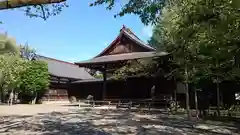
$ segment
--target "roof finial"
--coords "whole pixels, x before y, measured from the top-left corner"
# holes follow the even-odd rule
[[[124,24],[120,30],[120,32],[124,30],[126,30],[126,28]]]

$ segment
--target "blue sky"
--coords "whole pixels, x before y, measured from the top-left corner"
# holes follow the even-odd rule
[[[120,10],[120,5],[116,6],[112,11],[107,11],[104,6],[93,7],[89,7],[90,0],[68,0],[69,7],[64,9],[60,15],[52,17],[45,21],[39,18],[30,18],[24,15],[24,13],[19,9],[4,11],[0,11],[0,20],[4,22],[0,26],[0,32],[7,32],[11,36],[15,38],[18,44],[25,44],[26,42],[32,47],[36,49],[37,53],[50,57],[71,62],[74,62],[88,59],[93,57],[99,53],[107,46],[113,41],[118,34],[123,24],[132,29],[132,31],[136,33],[142,40],[146,41],[150,37],[151,33],[151,27],[145,26],[143,25],[137,16],[132,15],[128,15],[121,18],[119,17],[115,18],[112,16]]]

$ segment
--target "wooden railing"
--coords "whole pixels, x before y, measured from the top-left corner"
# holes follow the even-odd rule
[[[152,106],[152,104],[159,104],[157,103],[164,104],[166,108],[168,103],[169,104],[172,99],[172,95],[162,94],[163,95],[158,95],[158,96],[152,99],[151,98],[143,99],[115,99],[117,98],[111,99],[109,98],[101,101],[97,100],[80,100],[78,101],[79,107],[81,107],[81,103],[84,103],[90,106],[94,107],[100,105],[106,105],[110,106],[115,105],[117,109],[118,108],[126,108],[130,109],[135,106],[142,106],[146,107],[150,109]]]

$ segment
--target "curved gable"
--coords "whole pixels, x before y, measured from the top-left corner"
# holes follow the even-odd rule
[[[124,26],[123,27],[122,29],[121,29],[119,34],[115,40],[106,48],[99,54],[95,57],[98,57],[108,55],[119,54],[135,52],[144,52],[155,51],[155,49],[149,46],[141,40],[129,29]]]

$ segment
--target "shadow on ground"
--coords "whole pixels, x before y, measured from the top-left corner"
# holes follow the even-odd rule
[[[182,134],[193,135],[199,134],[206,135],[229,135],[236,134],[240,133],[240,127],[239,123],[230,122],[212,121],[200,121],[196,122],[192,121],[188,121],[184,116],[176,115],[168,115],[160,112],[152,114],[140,114],[136,112],[132,112],[125,110],[111,110],[89,109],[73,109],[66,112],[62,112],[42,113],[35,116],[9,116],[1,117],[0,126],[0,135],[9,134],[13,135],[17,134],[46,135],[109,135],[115,134],[154,135],[184,135]]]

